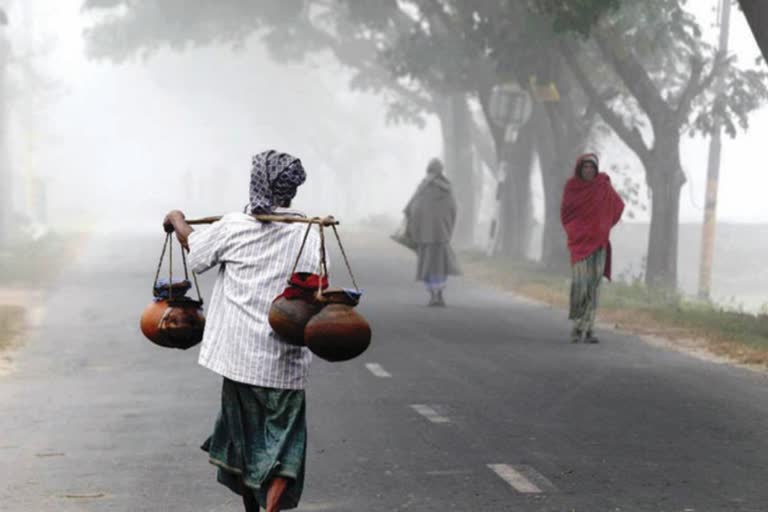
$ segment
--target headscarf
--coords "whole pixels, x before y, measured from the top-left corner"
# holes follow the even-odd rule
[[[444,168],[443,164],[441,160],[437,158],[433,158],[428,164],[427,169],[427,174],[432,175],[443,174]]]
[[[250,200],[249,207],[252,214],[272,214],[275,204],[285,204],[295,197],[297,189],[306,179],[306,173],[299,159],[286,153],[281,153],[274,150],[270,150],[255,155],[252,159],[252,166],[250,186]]]
[[[599,173],[599,159],[597,155],[593,153],[587,153],[589,154],[582,155],[577,161],[574,173],[577,176],[583,179],[582,170],[584,164],[590,162],[595,166],[595,170]]]
[[[434,158],[428,163],[426,175],[420,183],[410,200],[405,209],[406,213],[410,209],[410,205],[430,186],[435,186],[450,192],[452,191],[452,187],[451,183],[444,173],[444,167],[441,160],[437,158]]]
[[[611,279],[611,246],[609,238],[611,228],[620,220],[624,209],[624,202],[613,187],[607,173],[598,173],[592,181],[583,180],[579,175],[582,166],[585,161],[597,162],[597,156],[591,152],[578,158],[574,170],[574,176],[570,178],[566,185],[561,206],[561,220],[568,237],[568,247],[571,254],[571,264],[575,263],[586,258],[599,249],[606,248],[606,262],[604,276]]]

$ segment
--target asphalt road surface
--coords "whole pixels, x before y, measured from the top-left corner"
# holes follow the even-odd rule
[[[765,375],[702,361],[611,332],[600,332],[602,345],[570,345],[565,314],[458,280],[452,281],[446,310],[425,307],[426,294],[412,280],[414,264],[411,255],[382,241],[359,240],[349,248],[365,294],[361,308],[375,330],[371,349],[357,360],[340,364],[314,363],[309,391],[309,441],[307,485],[300,510],[352,512],[411,511],[701,512],[705,511],[768,511],[768,381]],[[16,372],[0,379],[0,511],[220,512],[241,510],[239,499],[215,482],[215,472],[199,446],[211,430],[219,404],[220,378],[196,364],[196,348],[185,353],[158,348],[141,338],[137,319],[150,298],[151,282],[163,237],[126,239],[94,239],[51,292],[44,318],[15,357]],[[331,275],[341,278],[342,266],[336,257]]]

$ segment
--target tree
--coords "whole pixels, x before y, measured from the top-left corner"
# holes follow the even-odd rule
[[[593,26],[605,15],[619,8],[624,0],[539,0],[531,4],[531,9],[538,14],[548,17],[554,33],[575,32],[585,36],[591,32]]]
[[[592,38],[576,49],[573,40],[561,40],[560,48],[574,76],[601,117],[639,158],[644,167],[647,182],[652,194],[651,223],[647,260],[646,282],[649,286],[675,288],[677,279],[677,255],[680,191],[685,179],[680,156],[680,140],[685,132],[708,134],[718,118],[729,134],[734,136],[738,128],[748,128],[748,116],[768,98],[765,82],[768,75],[763,71],[741,69],[729,56],[720,55],[702,39],[701,30],[693,16],[684,10],[685,0],[659,0],[654,2],[638,2],[607,17],[592,32]],[[608,70],[622,87],[612,91],[594,82],[594,69]],[[714,102],[713,82],[720,73],[724,75],[726,87],[724,101]],[[597,60],[584,57],[596,56]]]
[[[472,120],[464,95],[437,92],[396,80],[381,60],[381,50],[390,40],[410,31],[415,22],[395,0],[224,0],[218,1],[138,0],[126,6],[121,0],[86,0],[85,10],[103,10],[124,5],[123,11],[110,12],[96,25],[85,32],[89,53],[93,58],[108,58],[118,62],[139,55],[148,56],[164,45],[180,52],[190,46],[202,46],[219,42],[242,46],[250,35],[258,34],[278,61],[299,60],[318,53],[329,52],[344,65],[354,71],[349,87],[378,94],[388,106],[388,121],[423,125],[426,115],[435,114],[441,122],[445,149],[446,168],[456,183],[459,202],[462,211],[455,235],[460,244],[470,245],[476,220],[474,198],[475,184],[471,149],[473,126],[463,126]]]
[[[551,52],[548,56],[552,71],[547,75],[558,88],[560,100],[556,102],[544,103],[539,107],[541,114],[536,126],[537,138],[540,142],[538,152],[542,169],[542,177],[546,204],[544,230],[542,238],[542,263],[551,270],[566,271],[569,260],[566,242],[562,229],[560,215],[560,202],[565,184],[571,176],[576,156],[584,153],[589,139],[593,132],[596,119],[595,112],[588,104],[581,91],[563,65],[560,53]]]
[[[609,0],[541,0],[529,3],[410,0],[423,20],[405,42],[400,40],[396,71],[405,77],[428,83],[447,83],[470,90],[475,87],[482,106],[487,107],[490,88],[503,77],[524,84],[529,75],[543,76],[565,87],[575,79],[583,93],[565,95],[566,101],[542,109],[550,120],[548,133],[560,161],[546,171],[548,234],[555,233],[555,200],[564,177],[561,172],[590,134],[595,111],[639,157],[646,172],[646,181],[653,195],[646,280],[650,286],[676,286],[677,244],[680,190],[685,179],[679,152],[680,139],[685,132],[708,134],[718,119],[732,136],[739,127],[746,129],[749,114],[767,98],[764,71],[743,69],[704,42],[697,22],[684,8],[686,0],[665,0],[625,3]],[[714,78],[723,73],[727,85],[726,102],[715,102]],[[522,191],[527,185],[524,165],[513,174],[513,190]],[[506,150],[501,129],[490,124],[498,155]],[[577,32],[582,43],[569,38],[553,39],[558,32]],[[516,200],[507,196],[505,205]],[[570,73],[563,70],[563,58]]]
[[[124,0],[85,0],[84,10],[102,12],[100,21],[85,31],[87,50],[91,58],[103,58],[121,62],[139,55],[146,58],[164,46],[181,52],[192,46],[205,46],[217,43],[231,44],[240,49],[251,35],[258,34],[279,61],[299,61],[311,55],[330,51],[341,63],[356,71],[350,84],[353,89],[375,90],[391,105],[390,120],[423,123],[422,113],[433,110],[432,99],[422,91],[413,90],[396,83],[377,62],[379,41],[363,37],[369,27],[382,26],[399,13],[396,2],[364,0],[353,2],[324,0],[224,0],[213,2],[202,0],[137,0],[126,6]],[[398,24],[409,23],[401,17]]]
[[[567,269],[567,250],[560,221],[560,200],[565,183],[570,176],[575,156],[582,153],[595,123],[595,114],[564,64],[559,48],[556,30],[563,23],[566,15],[590,19],[599,18],[608,7],[599,2],[585,2],[576,7],[570,2],[543,1],[528,4],[528,10],[501,4],[507,10],[501,15],[494,15],[489,18],[493,28],[485,30],[481,37],[485,37],[484,45],[496,61],[501,73],[525,86],[531,85],[531,92],[538,98],[536,91],[541,83],[549,89],[547,96],[537,100],[531,122],[526,129],[532,133],[541,166],[545,201],[542,247],[542,263],[551,270],[560,271]],[[527,159],[523,158],[522,165],[518,171],[520,175],[528,171]],[[529,187],[529,181],[518,179],[517,187]],[[494,137],[501,138],[504,134],[497,132]],[[600,4],[602,11],[594,4]]]
[[[527,13],[517,5],[502,1],[494,2],[466,2],[447,0],[409,0],[403,2],[418,21],[409,32],[396,39],[383,53],[394,75],[403,81],[419,83],[424,89],[441,91],[449,95],[469,95],[479,101],[493,142],[495,156],[494,169],[503,161],[512,164],[501,192],[502,218],[502,253],[517,259],[525,258],[532,223],[530,189],[530,164],[533,157],[533,138],[530,130],[522,130],[518,142],[512,145],[505,139],[505,129],[492,123],[489,108],[491,89],[504,81],[516,78],[503,76],[498,57],[502,52],[494,52],[504,33],[519,34],[526,20],[509,14]]]
[[[511,171],[502,191],[502,208],[505,212],[502,237],[503,253],[518,259],[525,258],[531,225],[530,162],[537,151],[543,168],[545,196],[545,217],[543,259],[548,268],[559,269],[568,260],[559,217],[560,196],[576,154],[582,152],[596,119],[595,112],[565,67],[557,38],[559,32],[575,30],[586,36],[596,22],[619,7],[620,0],[538,0],[529,2],[437,0],[405,0],[420,22],[406,37],[402,37],[386,52],[396,76],[423,84],[428,88],[445,87],[459,88],[476,97],[482,106],[498,159],[512,162]],[[560,94],[559,101],[538,106],[531,121],[521,132],[517,143],[509,144],[505,139],[505,129],[491,123],[489,113],[491,90],[497,84],[513,81],[527,89],[531,78],[546,84],[556,84]]]

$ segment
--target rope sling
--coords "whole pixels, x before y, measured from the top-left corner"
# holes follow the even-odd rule
[[[333,217],[307,217],[268,215],[251,215],[260,222],[297,223],[307,224],[299,250],[287,280],[290,285],[304,253],[313,226],[318,226],[320,241],[320,250],[317,274],[319,278],[317,290],[311,302],[316,305],[314,310],[310,307],[307,317],[291,340],[284,338],[288,343],[307,347],[318,356],[329,361],[345,361],[362,353],[370,344],[371,330],[366,320],[353,310],[362,294],[337,228],[340,223]],[[155,302],[148,307],[142,317],[142,330],[147,338],[161,346],[187,349],[201,341],[204,322],[202,311],[203,300],[196,273],[191,272],[198,300],[194,301],[185,295],[191,286],[186,254],[182,247],[181,254],[184,272],[184,281],[178,284],[174,291],[173,272],[173,233],[167,233],[156,272],[153,287]],[[330,226],[333,232],[354,287],[354,291],[346,289],[324,290],[323,283],[327,286],[328,270],[326,231]],[[167,341],[168,335],[166,321],[171,317],[189,315],[192,310],[199,313],[199,332],[189,333],[188,339],[172,344]],[[162,295],[166,288],[159,283],[166,252],[169,260],[167,298]],[[206,217],[187,221],[189,225],[209,224],[219,221],[222,217]],[[276,311],[277,298],[270,311],[270,325]],[[160,317],[159,309],[165,307]],[[162,305],[163,300],[167,306]]]
[[[322,222],[317,222],[320,236],[320,259],[318,271],[319,281],[317,296],[318,301],[323,302],[323,287],[322,285],[323,279],[329,276],[327,265],[327,256],[325,238],[325,231],[326,227]],[[362,293],[359,287],[342,242],[335,224],[329,225],[332,228],[344,261],[354,287],[358,295]],[[305,249],[307,240],[312,228],[315,223],[309,223],[307,227],[298,253],[294,264],[291,271],[291,276],[295,273],[297,269],[302,255]],[[312,219],[320,221],[323,219]]]
[[[152,290],[153,296],[158,296],[158,284],[166,251],[168,252],[169,266],[169,278],[168,291],[169,295],[168,300],[170,301],[174,300],[173,293],[173,233],[167,233],[156,272]],[[192,272],[193,281],[200,305],[204,303],[198,282],[196,273]],[[181,253],[184,271],[185,281],[189,283],[189,274],[186,256],[185,252],[182,247]]]
[[[325,229],[330,227],[333,231],[347,269],[353,283],[355,290],[358,294],[362,293],[359,287],[337,228],[340,222],[331,216],[311,218],[285,215],[250,215],[261,222],[298,223],[306,223],[307,227],[299,251],[292,269],[291,275],[295,273],[305,248],[309,234],[313,226],[318,226],[321,241],[320,260],[318,274],[321,278],[328,277],[327,258],[325,239]],[[221,220],[222,216],[214,216],[197,219],[187,220],[187,224],[192,225],[209,224]],[[322,285],[318,290],[318,298],[322,301],[323,294]]]
[[[167,233],[163,246],[152,289],[154,300],[147,306],[142,314],[140,325],[142,333],[152,342],[162,347],[186,350],[198,344],[202,340],[205,323],[205,318],[202,310],[203,300],[196,274],[192,272],[192,279],[199,299],[194,300],[186,296],[186,292],[191,288],[190,276],[185,253],[182,247],[181,254],[184,272],[184,280],[174,284],[173,271],[173,233]],[[169,262],[167,286],[159,280],[166,254]]]

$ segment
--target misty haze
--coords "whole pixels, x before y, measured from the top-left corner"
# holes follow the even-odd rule
[[[768,393],[768,214],[763,149],[768,127],[768,8],[759,0],[488,0],[0,0],[0,405],[3,411],[0,511],[336,510],[341,511],[763,511],[768,497]]]

